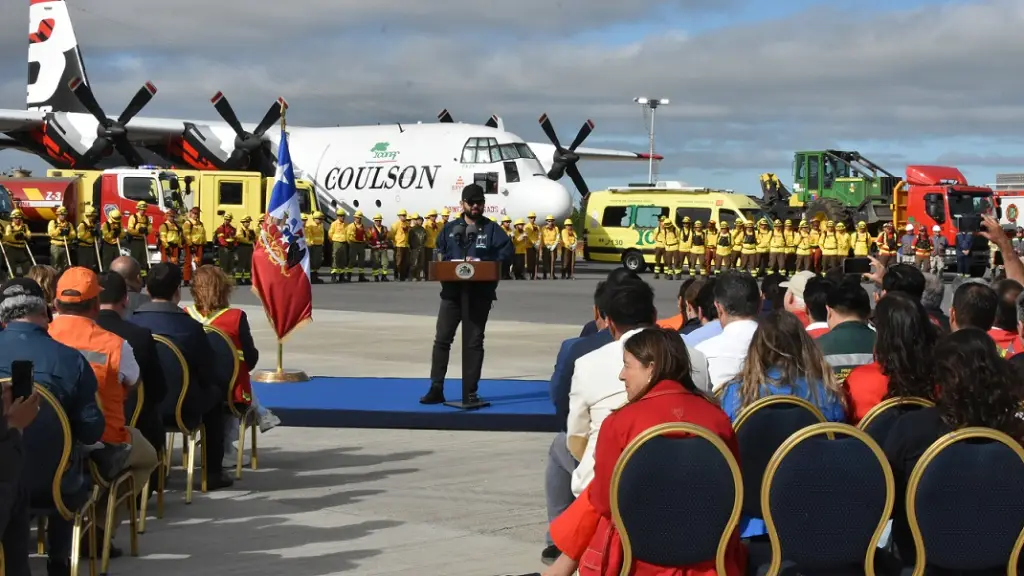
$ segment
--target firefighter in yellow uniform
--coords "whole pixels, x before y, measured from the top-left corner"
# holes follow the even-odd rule
[[[561,242],[559,230],[555,223],[554,216],[548,215],[546,218],[544,227],[541,231],[542,255],[543,278],[547,280],[549,272],[552,280],[556,279],[554,272],[554,268],[557,252]]]
[[[315,210],[312,215],[312,221],[307,220],[304,228],[304,232],[310,257],[310,275],[312,283],[321,283],[319,276],[319,269],[323,264],[323,253],[325,240],[324,213]]]
[[[772,236],[772,232],[769,221],[763,216],[758,222],[755,235],[756,239],[756,246],[757,262],[755,268],[759,276],[763,275],[770,266],[769,258],[770,250],[770,244]]]
[[[525,230],[526,221],[520,218],[514,222],[514,229],[511,238],[514,246],[513,273],[514,278],[518,280],[526,280],[526,265],[528,253],[533,250],[533,245],[529,237]]]
[[[365,216],[358,209],[353,216],[353,221],[345,229],[345,244],[349,250],[347,258],[348,266],[344,278],[346,282],[352,282],[352,273],[356,274],[358,282],[370,282],[366,275],[367,268],[366,253],[368,238],[368,232],[363,221]]]
[[[786,240],[783,227],[783,222],[777,218],[773,223],[772,235],[769,244],[769,258],[768,271],[783,274],[785,271],[785,258]]]
[[[506,215],[501,218],[500,227],[510,239],[513,235],[512,220],[510,216]],[[512,268],[513,262],[500,262],[501,272],[501,279],[506,280],[512,279],[513,275]]]
[[[398,218],[393,224],[390,230],[390,240],[394,248],[395,256],[395,279],[399,281],[405,281],[408,279],[410,270],[409,235],[408,235],[410,224],[407,218],[407,212],[402,208],[398,213]]]
[[[168,210],[165,221],[160,227],[158,231],[161,256],[162,261],[174,265],[181,266],[182,262],[182,249],[186,244],[182,227],[178,222],[178,216],[176,208],[172,206]]]
[[[183,280],[187,285],[191,280],[193,270],[202,266],[205,248],[208,238],[204,225],[200,219],[201,211],[198,207],[193,207],[190,211],[188,217],[182,225],[185,240],[186,254],[183,264]]]
[[[528,213],[528,223],[524,226],[524,230],[531,242],[531,249],[527,252],[526,261],[527,272],[532,280],[536,280],[538,275],[538,266],[541,242],[541,227],[535,223],[537,217],[535,212]]]
[[[799,223],[798,230],[798,237],[795,266],[796,272],[811,270],[811,235],[808,223],[805,219]]]
[[[424,253],[423,262],[428,263],[437,259],[436,253],[437,239],[441,229],[437,221],[437,210],[431,209],[426,215],[423,226],[427,233]],[[429,267],[429,263],[424,265]]]
[[[107,214],[107,221],[102,224],[101,229],[101,236],[103,241],[102,252],[102,270],[109,270],[110,263],[116,258],[120,256],[121,240],[125,237],[125,232],[122,225],[122,214],[116,209]]]
[[[24,220],[23,212],[17,208],[11,212],[11,223],[5,227],[2,241],[4,246],[6,259],[9,266],[9,276],[20,277],[26,275],[30,267],[35,263],[28,246],[31,234]]]
[[[718,229],[715,220],[709,220],[705,232],[705,244],[704,267],[709,275],[715,267],[718,240],[719,236]]]
[[[680,273],[692,274],[693,270],[689,265],[689,257],[693,242],[694,233],[691,218],[687,216],[682,219],[679,234],[679,252],[677,256],[677,262],[676,266]]]
[[[825,228],[819,237],[819,242],[822,253],[822,272],[827,272],[838,264],[838,243],[835,222],[830,220],[825,223]]]
[[[836,225],[837,255],[837,260],[836,265],[841,266],[850,253],[852,246],[852,235],[846,231],[845,224],[839,221]]]
[[[870,250],[875,241],[868,231],[866,222],[860,221],[857,225],[855,234],[853,240],[853,248],[854,256],[859,257],[866,257],[870,254]]]
[[[791,275],[795,269],[796,251],[799,240],[799,236],[798,231],[794,228],[794,224],[792,220],[787,219],[784,224],[784,236],[786,244],[785,251],[785,270],[784,275],[787,276]]]
[[[673,221],[667,216],[662,218],[662,223],[664,226],[663,236],[665,247],[665,262],[667,278],[671,280],[682,274],[682,264],[680,261],[680,244],[681,236]]]
[[[660,278],[660,274],[664,272],[667,276],[671,274],[671,265],[666,261],[665,236],[665,232],[667,217],[660,217],[654,236],[654,256],[655,260],[654,267],[654,279]]]
[[[702,273],[706,276],[707,272],[706,267],[702,268],[701,266],[705,253],[705,244],[706,238],[701,220],[698,220],[693,223],[693,229],[691,239],[691,246],[689,254],[689,272],[692,277]]]
[[[74,227],[67,219],[67,207],[61,206],[56,211],[57,219],[48,223],[48,234],[51,244],[50,249],[51,265],[59,272],[71,266],[71,249],[76,236]]]
[[[755,230],[753,221],[748,220],[743,226],[741,240],[742,240],[741,249],[742,260],[741,265],[747,272],[753,275],[758,274],[760,268],[761,256],[759,252],[759,246],[760,238],[757,231]]]
[[[563,229],[561,233],[562,255],[561,278],[575,280],[575,268],[576,254],[578,238],[574,229],[574,225],[571,219],[565,219],[563,223]]]
[[[245,215],[240,221],[241,226],[238,228],[236,236],[235,270],[234,274],[237,281],[241,284],[250,284],[251,280],[252,260],[255,242],[256,242],[256,231],[251,228],[252,219],[250,215]]]
[[[716,260],[715,275],[719,274],[723,271],[728,270],[732,261],[732,247],[733,239],[728,221],[723,221],[720,225],[716,250]]]
[[[77,241],[77,265],[99,272],[99,264],[101,260],[99,256],[99,248],[96,242],[98,234],[98,212],[94,206],[88,204],[85,208],[83,221],[78,225],[76,233]]]
[[[148,236],[152,227],[152,220],[146,213],[149,205],[144,201],[139,201],[136,206],[136,213],[129,217],[126,229],[131,257],[135,259],[141,265],[141,276],[145,279],[149,267]]]
[[[443,228],[449,221],[451,212],[448,208],[443,208],[440,215],[439,228]]]
[[[735,269],[739,269],[743,268],[743,251],[742,253],[745,226],[741,221],[734,221],[733,224],[735,227],[732,231],[731,235],[732,239],[732,256],[730,266]]]
[[[331,275],[331,282],[337,282],[346,281],[350,272],[349,255],[349,248],[347,243],[348,225],[346,221],[347,215],[344,210],[338,210],[336,214],[337,217],[330,227],[328,233],[329,238],[333,249]]]

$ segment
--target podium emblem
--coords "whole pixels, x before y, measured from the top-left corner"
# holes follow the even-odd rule
[[[472,264],[466,263],[462,263],[456,267],[455,271],[455,275],[462,280],[467,280],[473,277],[475,273],[475,268]]]

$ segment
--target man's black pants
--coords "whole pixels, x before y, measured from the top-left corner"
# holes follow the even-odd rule
[[[486,323],[493,301],[488,298],[470,298],[467,318],[463,318],[461,299],[442,299],[438,313],[430,376],[432,388],[442,389],[447,371],[451,347],[458,327],[461,322],[463,331],[462,336],[466,344],[463,354],[462,376],[466,395],[476,393],[481,374],[484,355],[483,343]]]
[[[8,509],[0,511],[0,528],[2,535],[0,542],[3,546],[6,572],[7,576],[27,576],[31,574],[28,563],[30,526],[29,517],[29,497],[27,489],[21,481],[12,487],[10,494],[14,498],[9,502],[4,502],[0,505],[10,505]]]

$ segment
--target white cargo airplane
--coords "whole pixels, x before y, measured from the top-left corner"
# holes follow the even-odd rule
[[[361,210],[368,216],[380,211],[389,223],[400,209],[418,212],[457,206],[463,185],[475,182],[485,187],[488,214],[524,217],[529,211],[562,219],[572,213],[572,194],[557,181],[567,173],[583,195],[589,192],[576,166],[578,159],[621,160],[648,160],[648,154],[579,147],[595,126],[588,120],[568,149],[561,145],[546,115],[539,122],[552,144],[527,143],[505,129],[496,115],[484,125],[455,123],[447,111],[441,112],[438,123],[344,127],[288,127],[289,146],[297,176],[314,180],[319,196],[336,209]],[[116,120],[105,115],[92,93],[65,0],[30,0],[28,110],[0,109],[1,147],[21,149],[38,155],[57,168],[98,168],[129,164],[161,163],[201,169],[254,169],[272,175],[280,132],[274,129],[286,104],[279,99],[258,125],[242,125],[220,92],[211,100],[224,122],[135,117],[156,93],[156,87],[147,81]]]

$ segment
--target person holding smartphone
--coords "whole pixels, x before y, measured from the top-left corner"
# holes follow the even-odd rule
[[[39,411],[40,397],[33,389],[30,378],[28,393],[16,397],[11,382],[2,384],[2,401],[3,411],[0,420],[0,542],[5,552],[5,567],[7,576],[24,576],[30,574],[28,562],[28,537],[30,529],[29,512],[29,499],[23,489],[21,479],[25,456],[20,435],[35,419]]]

